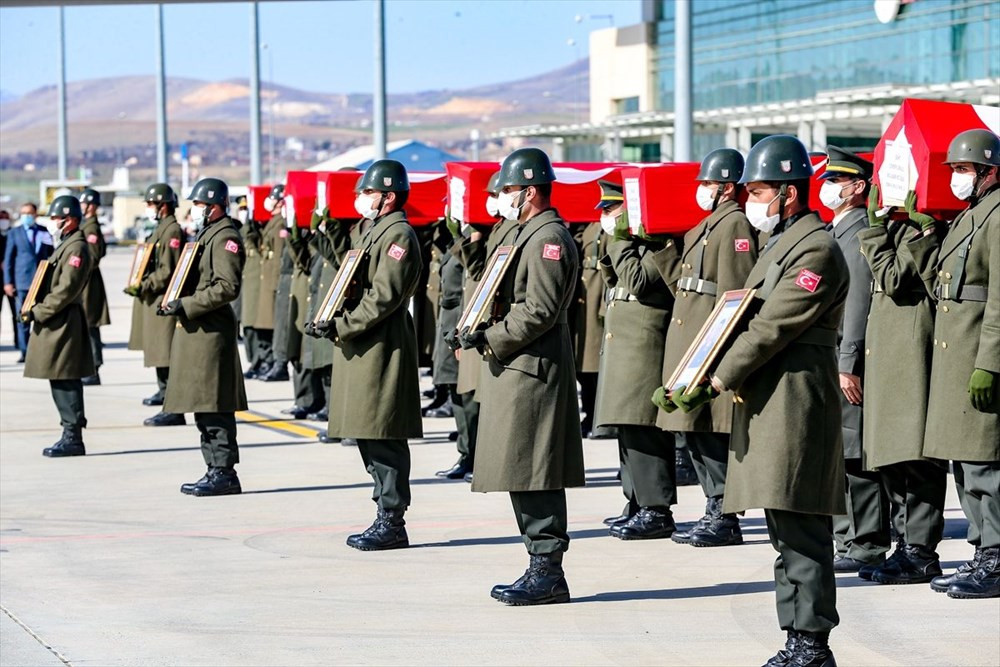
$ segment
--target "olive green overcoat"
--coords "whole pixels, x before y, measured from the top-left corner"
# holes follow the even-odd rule
[[[241,306],[240,319],[242,326],[255,329],[257,317],[260,293],[261,273],[261,257],[260,253],[261,225],[253,220],[249,220],[240,230],[246,255],[242,276],[240,299]]]
[[[433,359],[432,380],[435,385],[458,385],[458,361],[453,351],[444,340],[444,334],[455,329],[462,312],[464,276],[464,268],[458,258],[450,252],[446,252],[441,255],[439,263],[440,281],[440,291],[437,324],[438,328],[436,336]]]
[[[476,278],[477,282],[481,279],[490,260],[498,247],[505,245],[513,245],[519,232],[520,226],[517,220],[510,220],[504,219],[491,228],[485,242],[482,267],[479,274]],[[478,396],[478,391],[482,384],[484,375],[490,373],[490,364],[488,358],[477,353],[479,360],[479,376],[475,381],[475,386],[477,393],[476,400],[481,400]],[[462,354],[470,355],[474,350],[463,350]],[[468,293],[468,297],[471,298],[474,290]]]
[[[83,303],[87,318],[89,327],[98,327],[110,324],[110,318],[105,287],[99,265],[101,260],[106,254],[106,243],[98,221],[96,217],[89,217],[82,221],[81,226],[88,248],[91,257],[90,274],[83,296]]]
[[[307,239],[295,239],[293,235],[286,248],[286,252],[291,252],[294,265],[289,300],[287,354],[287,358],[300,361],[303,357],[305,341],[304,328],[309,312],[309,293],[311,261]]]
[[[144,310],[143,305],[140,299],[136,297],[132,302],[131,320],[129,338],[127,344],[127,349],[131,351],[143,351],[143,333],[142,329],[144,314]]]
[[[142,336],[145,367],[169,367],[172,342],[178,318],[158,316],[156,311],[166,290],[180,256],[184,242],[184,232],[174,216],[170,215],[160,220],[147,242],[155,245],[147,270],[140,284],[140,292],[137,298],[142,304],[143,312]]]
[[[274,215],[264,227],[261,233],[260,250],[260,288],[254,327],[260,329],[275,329],[275,300],[280,276],[284,245],[288,236],[285,219],[280,215]]]
[[[600,223],[587,223],[584,227],[579,239],[581,254],[580,287],[578,291],[575,328],[575,346],[577,370],[583,373],[595,373],[600,371],[602,342],[604,333],[605,301],[605,284],[600,268],[600,262],[607,252],[609,236],[603,232]]]
[[[307,299],[308,310],[307,317],[310,321],[314,318],[335,277],[344,254],[350,249],[352,242],[351,223],[326,220],[309,239],[309,245],[314,254],[314,262],[320,262],[311,269],[309,292]],[[305,336],[303,350],[303,363],[305,367],[313,370],[333,365],[333,343],[330,339]]]
[[[575,362],[566,313],[573,300],[580,263],[575,242],[555,210],[549,209],[522,223],[513,242],[518,252],[500,291],[501,301],[511,304],[509,312],[485,330],[487,371],[481,375],[478,397],[482,405],[472,490],[481,492],[553,490],[584,485],[584,466],[576,385]]]
[[[367,264],[360,269],[362,295],[355,306],[334,319],[336,332],[329,411],[329,436],[374,439],[402,439],[422,437],[416,334],[413,321],[408,308],[410,300],[418,288],[422,265],[419,242],[404,213],[399,211],[380,217],[365,231],[357,247],[364,251]]]
[[[486,239],[480,238],[476,240],[464,239],[455,245],[452,251],[460,261],[464,268],[463,298],[461,307],[462,311],[472,298],[485,267],[486,259]],[[478,386],[482,362],[482,356],[476,349],[458,350],[458,370],[456,391],[460,394],[475,392]]]
[[[845,514],[845,471],[838,372],[837,332],[842,320],[850,277],[843,254],[815,212],[798,217],[781,235],[772,236],[773,246],[765,249],[745,282],[746,288],[774,289],[717,365],[714,375],[728,388],[735,390],[741,402],[735,405],[724,506],[725,513],[761,508],[827,515]]]
[[[173,413],[214,412],[230,413],[248,408],[238,349],[235,313],[230,305],[239,293],[245,255],[239,232],[227,216],[203,227],[197,236],[199,254],[188,275],[186,291],[194,290],[181,298],[183,313],[177,321],[171,347],[169,378],[163,410]]]
[[[55,380],[78,379],[91,375],[95,372],[87,321],[82,302],[83,293],[90,275],[91,259],[84,232],[78,228],[62,240],[48,259],[50,266],[48,278],[39,293],[40,297],[31,311],[33,317],[23,373],[23,377]]]

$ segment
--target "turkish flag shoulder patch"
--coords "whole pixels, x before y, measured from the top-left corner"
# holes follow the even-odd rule
[[[68,261],[69,265],[75,268],[80,267],[81,263],[81,256],[75,255],[70,257]]]
[[[401,261],[405,257],[406,253],[406,249],[399,245],[392,243],[389,248],[387,252],[389,257],[396,261]]]
[[[735,252],[750,252],[750,243],[749,239],[734,239]]]
[[[180,239],[176,237],[170,239],[169,243],[169,247],[173,249],[178,249],[180,246]]]
[[[543,259],[554,260],[561,260],[561,246],[557,244],[544,244],[542,255]]]
[[[96,244],[99,240],[97,235],[95,234],[91,234],[87,236],[87,242],[91,244]]]
[[[796,285],[812,293],[815,292],[822,278],[821,276],[807,269],[802,269],[799,273],[795,281]]]
[[[235,241],[230,239],[225,244],[224,249],[229,252],[237,254],[239,250],[239,245]]]

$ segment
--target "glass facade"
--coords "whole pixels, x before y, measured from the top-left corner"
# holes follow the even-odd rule
[[[708,109],[811,98],[824,91],[887,84],[918,85],[1000,77],[1000,3],[995,0],[914,0],[901,6],[898,17],[886,25],[876,19],[872,0],[692,0],[693,88],[695,109]],[[654,70],[657,110],[673,109],[674,71],[674,0],[659,0],[656,6],[656,37]]]

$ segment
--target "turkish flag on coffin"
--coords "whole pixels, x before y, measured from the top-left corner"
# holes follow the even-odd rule
[[[312,214],[316,207],[317,187],[316,172],[300,171],[289,171],[286,176],[285,187],[285,207],[287,216],[294,219],[296,226],[300,228],[309,228]]]
[[[414,226],[424,226],[432,224],[443,217],[447,187],[444,172],[409,172],[410,191],[404,211],[410,224]],[[316,177],[317,199],[316,207],[321,210],[325,207],[329,209],[330,217],[341,220],[351,220],[359,217],[354,207],[354,203],[356,195],[355,188],[364,173],[359,171],[339,171],[335,172],[312,172]]]
[[[249,185],[247,195],[247,204],[250,218],[259,222],[264,222],[270,220],[272,214],[264,208],[264,202],[272,189],[272,185]]]

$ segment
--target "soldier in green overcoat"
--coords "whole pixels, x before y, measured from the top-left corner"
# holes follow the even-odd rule
[[[289,379],[287,368],[287,358],[283,351],[274,342],[276,329],[284,319],[276,315],[276,301],[283,263],[283,250],[289,233],[287,226],[295,224],[294,220],[290,220],[286,209],[287,205],[282,201],[262,230],[259,244],[260,260],[260,283],[254,328],[262,348],[261,355],[268,367],[257,375],[257,379],[265,381],[285,381]]]
[[[676,247],[666,247],[655,254],[668,286],[675,286],[675,301],[666,340],[662,377],[663,382],[668,381],[717,303],[717,298],[727,291],[741,288],[757,260],[757,237],[738,202],[742,187],[739,183],[744,171],[744,157],[735,149],[723,148],[710,152],[702,162],[698,175],[697,204],[709,214],[684,235],[683,252],[678,258]],[[671,538],[675,542],[702,547],[712,547],[742,544],[742,534],[736,514],[722,512],[733,410],[732,395],[726,395],[708,405],[688,413],[677,411],[659,413],[657,423],[661,429],[681,433],[691,455],[693,467],[706,498],[705,515],[688,530],[675,532]]]
[[[74,196],[64,195],[53,199],[48,215],[58,229],[56,236],[59,243],[48,260],[48,274],[38,293],[34,306],[21,317],[23,322],[30,323],[32,327],[25,359],[23,377],[48,379],[52,396],[59,414],[63,431],[62,436],[55,444],[43,450],[43,455],[50,457],[80,456],[86,453],[81,431],[86,425],[82,378],[95,373],[86,315],[83,308],[82,296],[90,274],[91,256],[80,222],[83,215],[79,201]]]
[[[956,483],[961,490],[962,507],[970,523],[969,540],[976,549],[973,559],[952,575],[932,580],[932,587],[954,598],[1000,598],[1000,357],[1000,181],[1000,137],[988,130],[978,129],[959,133],[950,143],[946,162],[952,169],[951,186],[954,196],[970,203],[950,224],[943,240],[938,244],[929,215],[909,212],[927,232],[907,243],[926,283],[931,283],[937,304],[928,408],[923,456],[953,461]]]
[[[654,258],[654,251],[665,243],[652,243],[630,234],[621,185],[600,180],[602,195],[598,206],[602,211],[600,224],[613,238],[599,264],[607,289],[608,298],[601,349],[594,426],[617,426],[622,485],[628,504],[625,513],[629,519],[612,523],[609,529],[610,536],[625,540],[668,538],[676,528],[670,507],[677,502],[674,435],[656,427],[657,407],[647,399],[662,382],[660,372],[674,298],[660,274]],[[667,239],[665,245],[673,245],[676,241]]]
[[[240,297],[241,307],[240,319],[242,323],[244,336],[244,345],[249,366],[243,377],[253,380],[266,373],[272,361],[271,342],[266,333],[257,328],[258,308],[260,301],[262,269],[261,241],[262,229],[266,224],[250,218],[241,230],[246,256],[242,279],[242,288]],[[265,199],[264,206],[272,215],[272,219],[280,214],[280,206],[284,196],[284,184],[275,184]]]
[[[348,537],[347,545],[365,551],[401,548],[409,545],[404,516],[411,501],[409,481],[410,457],[407,439],[422,437],[415,328],[407,306],[418,287],[422,266],[418,239],[403,210],[410,190],[405,167],[396,160],[377,160],[369,167],[360,181],[354,208],[370,223],[355,247],[364,253],[363,263],[357,274],[359,298],[350,300],[348,307],[329,321],[316,324],[317,331],[335,341],[329,413],[329,436],[341,438],[356,438],[364,465],[374,481],[373,499],[377,504],[377,517],[367,531]]]
[[[228,185],[219,179],[205,178],[197,182],[188,198],[193,202],[191,214],[194,225],[201,228],[196,239],[198,255],[192,264],[181,297],[171,301],[157,311],[160,316],[177,318],[171,347],[169,379],[163,410],[172,413],[192,412],[200,434],[203,458],[208,468],[206,474],[196,482],[180,486],[183,493],[199,496],[209,496],[241,493],[241,485],[235,470],[239,457],[235,412],[248,408],[239,358],[235,314],[231,304],[239,293],[245,254],[239,233],[228,215]]]
[[[844,256],[818,216],[807,207],[812,165],[807,151],[798,138],[776,134],[760,141],[749,151],[742,180],[748,192],[747,218],[760,232],[771,235],[743,287],[756,290],[757,306],[746,331],[736,337],[715,368],[710,381],[686,393],[674,391],[671,398],[687,411],[730,389],[736,396],[723,512],[736,512],[763,507],[771,544],[779,554],[774,567],[779,624],[789,635],[785,646],[767,665],[835,665],[828,642],[830,630],[838,624],[831,516],[845,513],[845,477],[838,369],[838,329],[842,321],[850,278]]]
[[[498,209],[506,219],[519,221],[513,240],[515,254],[506,277],[496,294],[497,304],[508,311],[485,328],[465,329],[458,336],[463,350],[483,348],[489,371],[481,375],[478,393],[482,406],[473,484],[474,492],[509,491],[520,531],[530,556],[530,566],[522,577],[509,586],[498,585],[491,594],[506,604],[523,605],[568,602],[570,595],[562,567],[563,554],[569,546],[565,489],[585,484],[574,361],[567,316],[578,278],[579,259],[572,236],[549,202],[555,176],[547,154],[535,147],[515,150],[503,162],[498,180]]]
[[[605,301],[605,285],[600,268],[600,261],[606,255],[610,236],[598,222],[584,224],[576,237],[581,258],[580,280],[578,286],[576,306],[573,310],[575,316],[574,341],[577,369],[577,379],[580,386],[581,410],[584,416],[580,427],[584,438],[593,437],[598,378],[601,362],[601,351],[604,334]],[[621,195],[619,203],[625,200]],[[601,180],[602,189],[605,182]]]
[[[285,316],[284,353],[292,366],[293,393],[295,401],[291,407],[282,411],[296,419],[302,419],[323,409],[326,404],[326,395],[322,382],[322,375],[314,373],[312,368],[305,361],[307,340],[315,340],[303,335],[305,325],[308,320],[310,305],[309,291],[310,287],[310,273],[314,264],[308,241],[314,232],[294,226],[285,245],[282,271],[286,271],[283,263],[290,263],[292,268],[291,276],[282,275],[282,281],[288,280],[288,305]]]
[[[91,256],[90,275],[83,296],[83,304],[87,317],[95,370],[93,374],[82,379],[84,386],[101,385],[99,370],[103,363],[103,344],[101,340],[100,327],[111,324],[105,288],[99,265],[106,253],[106,242],[97,217],[97,211],[101,204],[100,192],[89,188],[81,192],[80,201],[84,217],[81,226]]]

